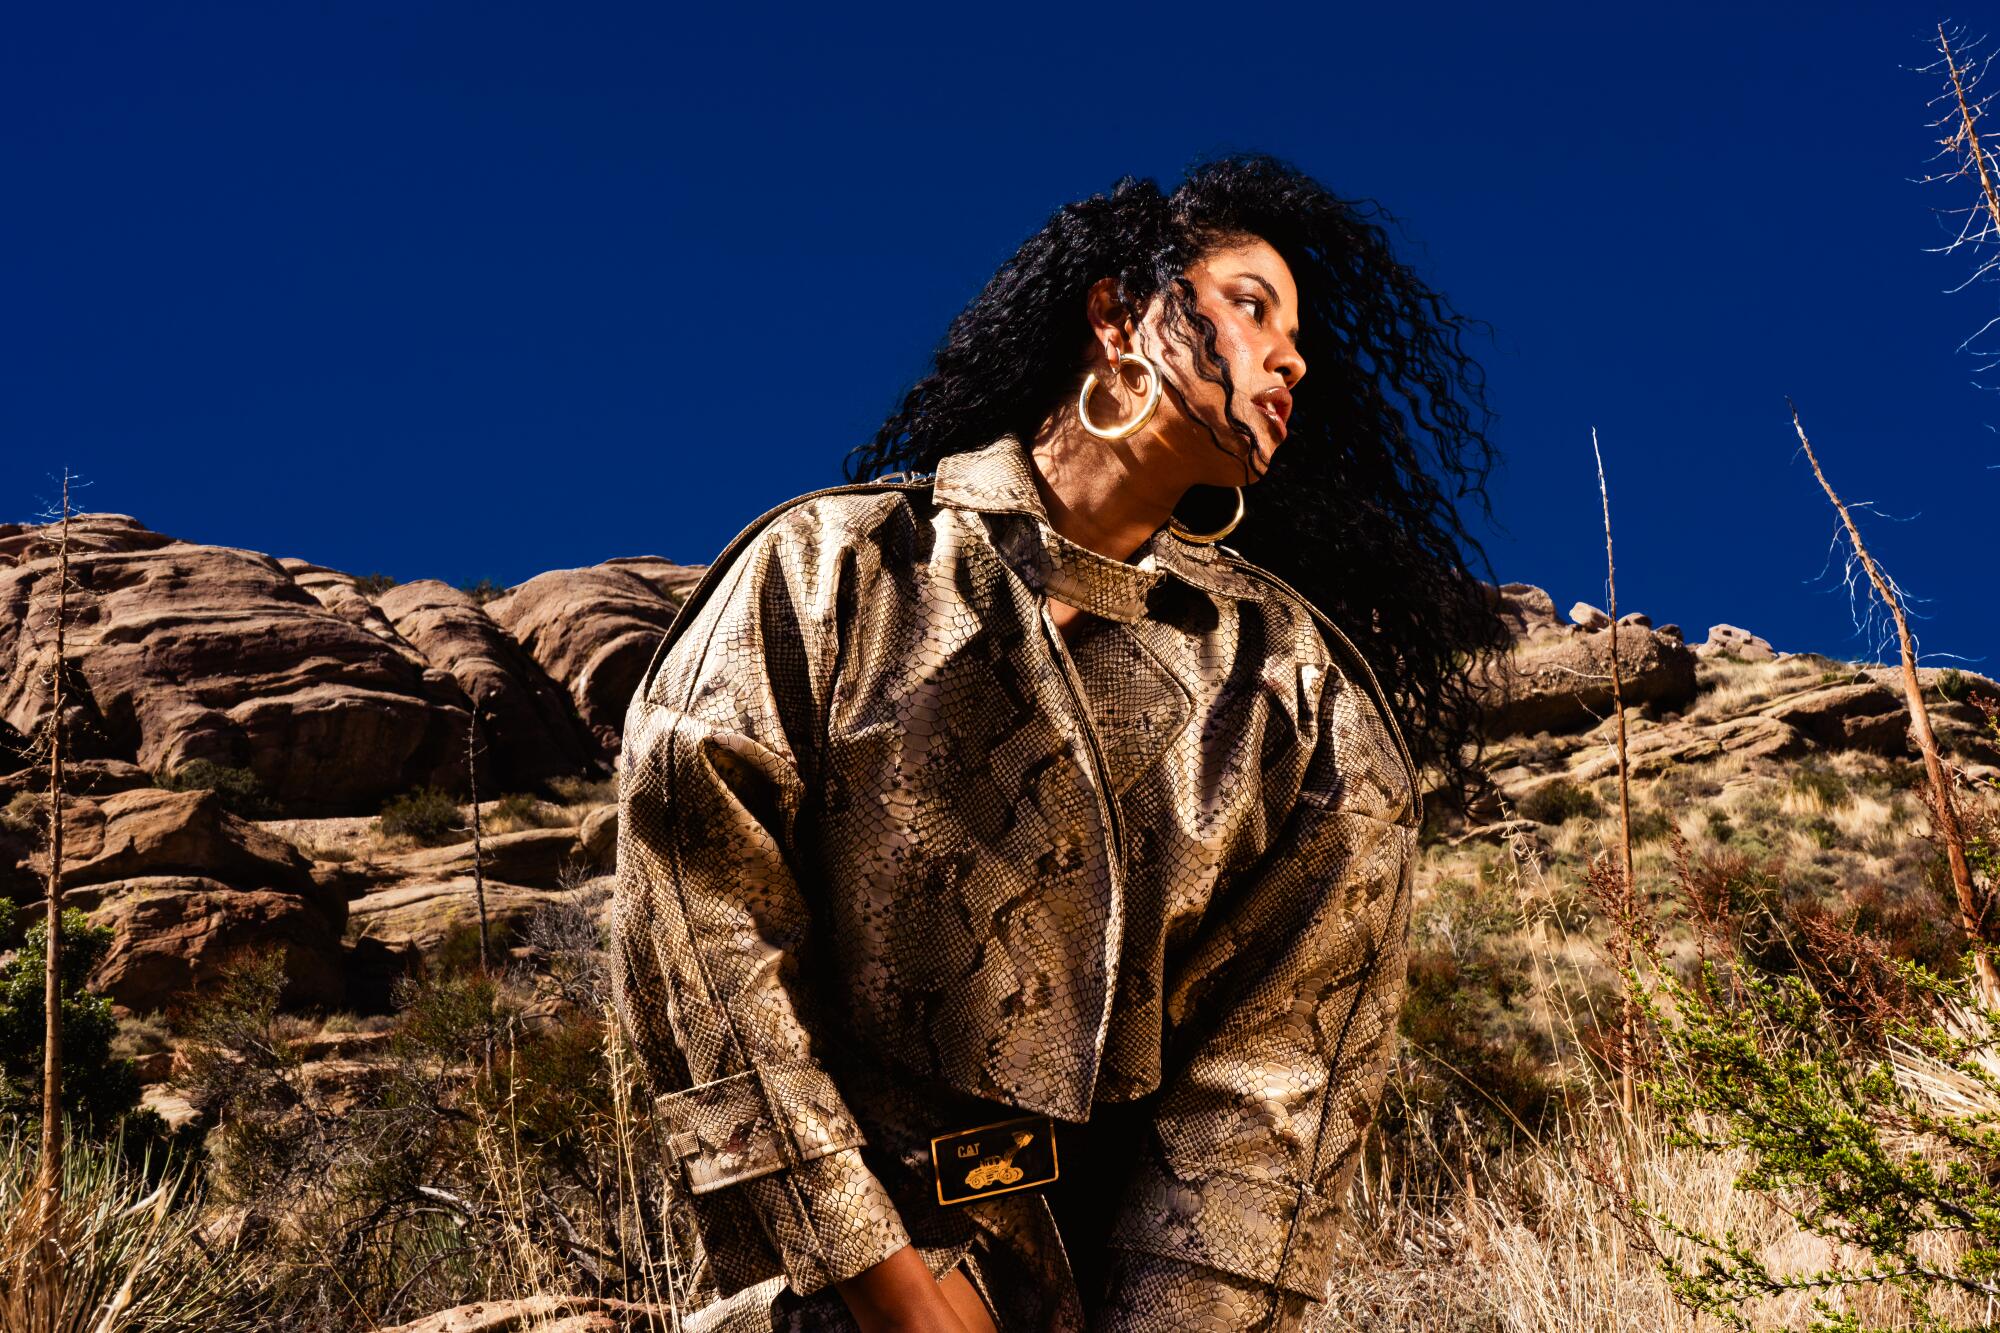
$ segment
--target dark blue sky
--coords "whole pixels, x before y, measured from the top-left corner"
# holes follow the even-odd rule
[[[1924,603],[1923,649],[2000,664],[1991,534],[2000,510],[2000,397],[1975,389],[1959,341],[2000,309],[2000,287],[1948,294],[1967,262],[1925,253],[1964,191],[1911,184],[1929,153],[1925,37],[1940,14],[1918,5],[992,7],[737,9],[725,20],[672,5],[395,4],[17,6],[1,54],[0,519],[31,518],[65,463],[95,483],[79,499],[177,535],[398,576],[514,582],[543,569],[644,552],[700,563],[767,504],[835,479],[843,451],[878,425],[954,312],[1054,206],[1131,172],[1169,179],[1196,153],[1254,147],[1286,156],[1344,193],[1378,198],[1407,222],[1406,255],[1494,336],[1477,344],[1498,413],[1496,572],[1573,599],[1602,599],[1602,548],[1588,430],[1599,428],[1610,469],[1624,606],[1688,627],[1737,622],[1785,647],[1860,655],[1843,590],[1821,577],[1834,518],[1795,448],[1783,399],[1794,396],[1838,486],[1910,522],[1869,521],[1877,551]]]

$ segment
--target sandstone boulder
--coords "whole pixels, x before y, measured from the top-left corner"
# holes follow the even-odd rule
[[[1871,681],[1856,683],[1831,683],[1783,698],[1761,708],[1760,715],[1783,721],[1826,749],[1863,751],[1900,758],[1913,750],[1908,737],[1909,716],[1902,698],[1885,685]]]
[[[1611,623],[1611,619],[1606,612],[1588,603],[1579,601],[1573,605],[1569,613],[1571,622],[1586,630],[1596,630],[1608,628]]]
[[[1608,713],[1610,706],[1611,634],[1603,631],[1533,639],[1519,644],[1489,670],[1484,683],[1487,735],[1495,737],[1588,730]],[[1637,626],[1617,634],[1622,693],[1628,707],[1651,705],[1657,712],[1684,707],[1696,694],[1695,659],[1685,645]]]
[[[616,561],[585,568],[552,571],[537,575],[485,605],[486,613],[527,649],[548,674],[567,688],[583,723],[605,753],[615,753],[620,746],[625,708],[678,606],[666,570],[679,568],[662,561]]]
[[[529,790],[557,775],[604,771],[603,758],[596,740],[579,722],[569,694],[518,642],[499,626],[469,594],[433,579],[394,586],[382,594],[377,605],[400,637],[421,652],[428,663],[449,673],[481,713],[481,742],[491,757],[492,771],[482,779],[504,790]]]
[[[277,948],[284,954],[287,979],[284,1000],[288,1005],[337,1007],[345,1002],[339,916],[326,905],[296,894],[266,889],[244,890],[201,876],[158,875],[91,885],[68,894],[95,924],[110,926],[115,931],[111,950],[92,975],[91,987],[128,1011],[162,1010],[216,980],[229,959],[245,949]]]
[[[102,799],[66,803],[64,879],[69,888],[151,875],[197,875],[235,887],[276,889],[295,894],[314,893],[311,863],[290,843],[225,810],[217,793],[207,790],[175,792],[149,786],[119,792]],[[38,850],[28,861],[37,874],[47,874],[47,853]]]
[[[380,639],[394,651],[405,656],[420,670],[429,664],[415,646],[406,642],[383,611],[361,588],[354,576],[293,557],[280,557],[279,562],[295,582],[330,612]]]
[[[654,555],[609,558],[598,567],[615,569],[635,575],[650,584],[663,596],[678,606],[706,573],[706,567],[683,565]]]
[[[528,829],[506,834],[488,835],[481,839],[481,870],[487,878],[524,886],[554,888],[560,885],[565,863],[579,860],[582,852],[577,829],[571,827]],[[469,840],[378,859],[373,870],[384,877],[434,881],[472,875],[473,843]]]
[[[380,952],[382,961],[407,965],[418,957],[435,952],[455,930],[478,923],[474,880],[468,874],[460,877],[407,882],[368,893],[348,904],[349,937],[360,947],[365,944]],[[518,931],[539,911],[566,898],[563,892],[508,883],[488,876],[484,882],[489,928],[499,931]]]
[[[1711,626],[1706,642],[1693,649],[1699,657],[1730,656],[1746,662],[1762,662],[1774,660],[1776,655],[1769,642],[1741,628],[1725,624]]]
[[[70,559],[94,552],[126,552],[156,549],[174,542],[173,538],[150,530],[131,515],[107,513],[71,514],[68,531]],[[0,566],[13,566],[56,557],[61,531],[60,524],[0,523]]]
[[[1539,632],[1561,632],[1564,627],[1550,595],[1544,589],[1523,583],[1508,583],[1495,588],[1486,584],[1489,603],[1517,640],[1527,638]]]
[[[618,822],[618,808],[615,803],[598,808],[586,817],[581,826],[580,839],[584,851],[593,865],[602,870],[610,870],[615,863]]]
[[[71,556],[71,574],[82,590],[72,653],[80,730],[101,729],[107,749],[81,751],[132,760],[150,771],[170,770],[197,758],[252,770],[271,797],[304,814],[373,809],[383,797],[425,782],[459,786],[463,770],[464,711],[450,702],[458,690],[442,672],[430,673],[381,638],[329,612],[272,558],[253,551],[159,540],[141,532],[116,535],[121,547]],[[31,735],[51,707],[38,667],[40,651],[23,628],[28,608],[55,571],[44,534],[16,533],[24,559],[0,572],[0,719]]]
[[[1729,753],[1748,758],[1790,759],[1811,749],[1805,737],[1783,722],[1769,717],[1737,717],[1702,726],[1683,722],[1644,729],[1630,736],[1627,748],[1628,771],[1635,777],[1653,776],[1678,766],[1715,759]],[[1575,780],[1590,781],[1617,772],[1616,745],[1607,743],[1578,754],[1568,776]]]
[[[156,784],[154,776],[136,765],[124,760],[96,758],[71,761],[66,757],[64,767],[64,789],[74,796],[98,798],[137,788],[153,788]],[[38,766],[0,775],[0,807],[20,791],[47,792],[48,776],[46,767]]]

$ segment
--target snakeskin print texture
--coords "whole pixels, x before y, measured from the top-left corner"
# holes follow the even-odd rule
[[[934,481],[840,487],[786,504],[748,528],[693,591],[633,697],[625,722],[615,910],[615,1003],[647,1073],[725,1299],[703,1327],[851,1328],[833,1285],[913,1243],[936,1274],[962,1263],[1006,1329],[1246,1329],[1296,1327],[1325,1296],[1333,1220],[1378,1098],[1400,997],[1419,796],[1407,751],[1358,652],[1289,588],[1228,552],[1157,534],[1127,563],[1090,553],[1049,528],[1022,444],[1005,438],[943,460]],[[929,1137],[1034,1111],[1072,1122],[1153,1093],[1152,1127],[1108,1236],[1063,1236],[1034,1191],[941,1208],[929,1162]],[[1112,1250],[1105,1290],[1077,1292],[1066,1255],[1078,1245]],[[1049,597],[1086,610],[1066,643],[1046,614]]]

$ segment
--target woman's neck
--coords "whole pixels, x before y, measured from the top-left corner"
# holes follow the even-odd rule
[[[1037,432],[1029,451],[1034,478],[1050,523],[1058,534],[1092,551],[1123,562],[1165,524],[1185,489],[1161,477],[1159,469],[1147,469],[1142,463],[1150,454],[1143,436],[1107,442],[1087,435],[1070,423],[1049,422]]]

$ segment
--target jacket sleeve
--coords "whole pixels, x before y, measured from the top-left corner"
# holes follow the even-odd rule
[[[901,1217],[858,1151],[865,1139],[822,1060],[837,1017],[825,1011],[812,980],[824,941],[813,932],[815,886],[794,845],[835,659],[834,600],[842,553],[816,544],[807,522],[787,516],[768,526],[742,549],[703,600],[692,605],[628,707],[623,747],[614,924],[617,1013],[655,1090],[669,1155],[678,1159],[725,1293],[779,1270],[801,1296],[857,1274],[909,1242]],[[760,1231],[768,1251],[746,1258]]]
[[[1150,1144],[1129,1184],[1112,1237],[1107,1329],[1293,1329],[1325,1294],[1333,1263],[1334,1219],[1379,1099],[1404,987],[1407,925],[1420,811],[1413,776],[1382,712],[1354,679],[1329,672],[1318,704],[1314,743],[1297,800],[1254,870],[1215,903],[1188,960],[1169,982],[1167,1064]]]

